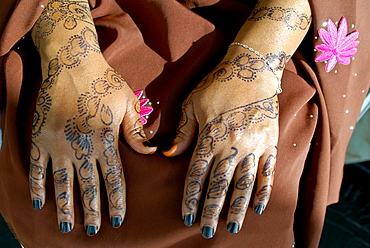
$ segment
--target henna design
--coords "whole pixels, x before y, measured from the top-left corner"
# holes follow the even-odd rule
[[[68,175],[66,171],[67,170],[66,168],[62,168],[62,169],[57,170],[53,173],[54,177],[54,182],[58,184],[62,184],[66,182],[68,179]]]
[[[204,175],[208,167],[208,161],[206,160],[199,160],[195,161],[193,165],[192,165],[188,174],[188,179],[191,181],[200,181]]]
[[[83,183],[89,182],[93,179],[94,175],[93,170],[93,164],[87,160],[84,160],[81,166],[79,167],[78,171],[80,178]]]
[[[198,206],[198,200],[194,196],[198,195],[201,191],[202,190],[201,183],[197,181],[192,181],[188,183],[186,190],[186,195],[185,204],[189,210],[192,210]]]
[[[253,186],[255,179],[255,175],[252,173],[247,173],[240,178],[236,184],[235,188],[240,190],[244,190],[248,189],[252,186]]]
[[[300,13],[293,8],[271,7],[263,7],[259,8],[255,8],[248,19],[248,21],[259,21],[263,19],[269,19],[275,21],[284,22],[289,30],[295,31],[298,28],[302,30],[306,30],[310,26],[312,18],[304,13]]]
[[[215,204],[212,204],[208,205],[204,208],[203,217],[209,219],[217,219],[221,210],[221,207],[219,205]]]
[[[69,207],[70,201],[70,196],[67,192],[63,192],[57,196],[57,201],[56,199],[58,209],[59,209],[63,214],[72,216],[71,215]]]
[[[38,20],[35,24],[35,39],[36,47],[39,47],[40,41],[43,38],[53,33],[58,22],[63,22],[63,27],[68,30],[72,30],[78,25],[78,21],[84,22],[85,24],[94,25],[93,19],[90,14],[90,10],[87,1],[82,1],[74,0],[76,1],[62,0],[53,0],[49,1]]]
[[[198,144],[195,151],[197,155],[201,157],[208,157],[212,155],[217,143],[228,138],[232,132],[242,132],[248,125],[262,122],[266,119],[276,119],[278,116],[278,103],[274,96],[250,104],[235,108],[221,114],[207,124],[201,132]]]
[[[95,205],[95,202],[93,201],[97,200],[98,189],[96,185],[86,185],[85,189],[82,194],[82,202],[85,209],[91,212],[97,212],[97,210],[91,205]]]
[[[213,199],[220,198],[226,195],[229,184],[228,180],[226,179],[222,179],[222,180],[214,182],[212,182],[208,191],[208,193],[207,198],[211,198]]]
[[[274,173],[275,169],[274,164],[275,166],[275,156],[273,155],[269,155],[265,163],[262,171],[262,175],[266,177],[267,176],[272,176]]]
[[[91,50],[97,53],[101,53],[99,47],[96,34],[92,29],[86,27],[82,30],[80,35],[76,35],[71,37],[68,45],[60,49],[56,58],[50,60],[48,67],[48,76],[43,82],[40,89],[34,114],[32,130],[33,138],[39,135],[46,121],[47,113],[49,112],[52,105],[52,100],[48,92],[55,82],[57,77],[64,68],[70,69],[79,65],[81,61],[81,57],[86,57]],[[79,111],[83,111],[87,109],[82,105],[88,105],[90,113],[85,119],[79,119],[77,120],[80,124],[82,133],[88,119],[95,116],[97,108],[100,98],[96,96],[93,96],[87,93],[87,94],[80,97],[78,103]],[[106,84],[107,91],[110,88],[120,88],[119,83],[112,73],[107,71],[105,80],[103,80]],[[100,79],[94,84],[98,84]],[[85,141],[89,139],[88,138],[83,140]]]
[[[259,203],[260,202],[264,202],[269,199],[271,190],[272,189],[272,185],[266,185],[262,187],[260,191],[259,191],[257,195]]]
[[[243,214],[245,213],[248,201],[246,197],[242,196],[240,196],[235,199],[231,206],[231,213],[234,214]]]
[[[245,173],[249,171],[254,168],[256,164],[255,161],[255,154],[251,153],[247,155],[243,160],[241,164],[241,173]]]
[[[230,81],[236,77],[246,82],[251,82],[257,77],[257,73],[262,72],[267,70],[271,72],[271,69],[261,57],[244,53],[239,55],[234,59],[230,61],[226,61],[222,63],[214,70],[204,79],[199,83],[192,93],[193,94],[199,91],[201,91],[207,88],[215,81],[226,82]],[[283,70],[287,62],[291,57],[291,55],[287,55],[285,52],[281,51],[277,54],[270,53],[264,56],[271,66],[276,71]]]
[[[45,177],[45,173],[44,168],[36,164],[39,161],[40,157],[40,150],[38,146],[33,142],[31,144],[31,150],[30,157],[31,161],[30,165],[29,178],[31,191],[40,198],[41,202],[43,200],[41,194],[42,189],[43,191],[43,187],[38,183]]]
[[[217,165],[214,171],[214,178],[224,178],[231,172],[232,168],[232,161],[238,153],[238,149],[234,147],[230,148],[235,152],[228,157],[220,161]]]

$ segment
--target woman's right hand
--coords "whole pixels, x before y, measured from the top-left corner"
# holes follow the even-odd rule
[[[73,184],[75,171],[78,178],[85,217],[84,219],[87,235],[95,235],[101,226],[99,169],[104,179],[108,197],[111,222],[113,227],[120,227],[126,213],[125,182],[118,146],[118,136],[121,125],[127,143],[135,150],[140,153],[147,154],[155,152],[156,148],[146,147],[143,143],[146,139],[140,119],[140,103],[130,88],[117,72],[109,66],[101,53],[93,24],[86,24],[88,20],[92,22],[87,3],[72,4],[68,2],[50,1],[35,26],[32,35],[41,55],[43,74],[43,80],[37,100],[32,129],[32,137],[30,165],[30,188],[34,209],[41,209],[45,202],[45,193],[46,169],[50,158],[52,167],[55,189],[58,221],[62,232],[68,232],[73,228],[74,222]],[[71,17],[78,25],[69,30],[65,27],[71,27]],[[68,13],[70,19],[59,17],[59,13]],[[46,24],[54,21],[54,27],[50,30]],[[85,19],[82,26],[79,19]]]

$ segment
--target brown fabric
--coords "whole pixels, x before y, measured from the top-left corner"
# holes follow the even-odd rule
[[[151,156],[138,155],[122,141],[120,147],[127,183],[127,216],[121,228],[115,230],[110,226],[105,195],[102,196],[102,227],[97,236],[89,237],[84,233],[82,207],[79,201],[79,189],[75,188],[76,225],[71,233],[63,234],[58,231],[52,177],[47,175],[47,197],[45,207],[40,211],[32,210],[28,184],[28,163],[30,136],[34,102],[41,81],[39,59],[29,37],[21,39],[30,29],[42,10],[39,6],[47,2],[22,0],[16,6],[1,37],[0,53],[4,56],[4,79],[1,83],[3,144],[0,153],[0,211],[24,247],[187,247],[291,247],[294,241],[298,243],[295,247],[317,247],[322,229],[327,204],[337,201],[340,186],[345,149],[352,131],[349,127],[355,125],[358,112],[365,95],[362,90],[368,91],[370,79],[366,69],[369,59],[369,36],[366,25],[370,17],[367,13],[370,7],[367,1],[312,0],[313,26],[300,50],[288,64],[283,77],[283,93],[279,95],[280,105],[280,138],[278,148],[278,162],[273,193],[269,205],[262,216],[256,216],[250,207],[243,227],[239,234],[233,236],[226,231],[226,207],[222,213],[215,238],[206,240],[200,236],[199,217],[194,226],[189,228],[183,225],[180,213],[183,184],[191,152],[177,158],[168,159],[158,153]],[[202,77],[218,63],[230,42],[250,11],[248,5],[235,1],[212,1],[136,0],[97,0],[90,2],[104,55],[111,66],[120,72],[134,90],[145,89],[147,96],[154,104],[155,109],[146,126],[147,135],[153,138],[153,142],[165,147],[173,137],[181,111],[181,102]],[[325,73],[323,63],[313,63],[313,45],[322,43],[314,38],[322,24],[328,18],[337,21],[345,15],[350,25],[355,23],[355,29],[360,31],[360,43],[356,57],[349,66],[337,65],[338,73]]]

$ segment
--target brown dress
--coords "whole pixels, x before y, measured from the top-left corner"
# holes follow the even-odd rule
[[[184,227],[181,214],[182,191],[191,151],[179,157],[169,159],[158,153],[150,156],[140,155],[131,150],[124,141],[120,142],[120,150],[127,182],[127,215],[121,228],[115,229],[110,226],[106,196],[102,195],[102,226],[97,236],[89,237],[84,232],[82,208],[77,187],[75,191],[76,224],[71,233],[62,234],[58,228],[52,178],[49,171],[47,175],[47,196],[44,208],[38,211],[32,209],[28,181],[28,170],[32,120],[36,97],[41,80],[40,60],[28,34],[42,10],[41,5],[46,5],[46,0],[9,0],[1,6],[0,27],[3,31],[0,42],[1,68],[0,88],[1,126],[3,134],[0,155],[0,211],[18,239],[26,247],[248,247],[291,247],[296,241],[296,247],[317,247],[322,229],[326,206],[338,200],[345,150],[362,103],[369,87],[370,79],[368,71],[370,48],[370,35],[368,31],[370,5],[368,1],[312,0],[313,24],[304,42],[285,68],[282,83],[283,93],[279,95],[280,107],[280,136],[274,188],[270,202],[263,215],[257,216],[250,207],[240,234],[231,234],[226,231],[227,201],[220,218],[218,230],[214,238],[207,240],[200,235],[199,217],[193,227]],[[173,137],[181,114],[181,103],[194,86],[219,62],[236,33],[250,12],[254,1],[210,0],[95,0],[90,0],[90,4],[104,55],[111,66],[120,72],[134,90],[143,89],[155,108],[145,128],[146,134],[162,147],[168,145]],[[316,32],[328,18],[338,22],[342,16],[346,16],[349,26],[349,31],[360,30],[358,52],[349,66],[337,64],[331,73],[324,72],[325,63],[314,63],[314,45],[321,43]]]

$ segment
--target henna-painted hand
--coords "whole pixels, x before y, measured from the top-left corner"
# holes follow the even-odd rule
[[[200,224],[202,233],[205,238],[211,238],[215,233],[220,212],[224,204],[225,199],[230,183],[234,180],[233,190],[227,222],[229,232],[236,233],[240,230],[250,201],[252,197],[252,189],[256,188],[256,193],[253,198],[254,211],[261,215],[268,202],[272,188],[275,162],[276,161],[278,134],[278,100],[276,94],[277,83],[276,78],[261,59],[252,53],[243,53],[238,55],[226,57],[215,70],[206,77],[191,94],[183,104],[183,114],[173,146],[163,154],[169,157],[179,155],[188,148],[199,130],[198,141],[192,157],[186,179],[183,198],[182,211],[185,225],[190,226],[194,223],[203,190],[207,191]],[[285,63],[286,56],[272,56],[270,60],[276,67],[276,63]],[[208,187],[204,184],[207,177],[209,177],[209,183]]]
[[[119,227],[124,219],[126,210],[125,181],[118,146],[120,126],[128,144],[139,153],[147,154],[155,152],[156,148],[146,147],[143,143],[146,139],[140,119],[140,103],[130,88],[117,72],[108,65],[101,53],[97,41],[96,33],[92,26],[86,26],[78,32],[66,37],[62,37],[60,43],[65,44],[58,47],[58,42],[50,43],[58,48],[57,52],[53,52],[54,48],[45,53],[43,47],[39,48],[42,61],[43,73],[43,80],[38,97],[33,121],[30,172],[29,176],[31,193],[34,209],[41,209],[45,202],[45,193],[46,170],[49,160],[51,160],[55,189],[58,221],[62,232],[70,232],[74,225],[74,214],[73,191],[74,173],[76,172],[80,186],[83,209],[85,214],[84,222],[87,235],[94,235],[98,232],[101,223],[100,204],[100,193],[99,170],[104,180],[109,202],[109,211],[113,227]],[[36,44],[41,44],[40,39],[48,34],[36,33],[40,31],[35,27],[33,35]],[[81,13],[84,9],[80,7],[81,11],[75,13]],[[49,3],[59,3],[57,0]],[[76,6],[68,8],[75,10]],[[54,10],[50,6],[48,11]]]

